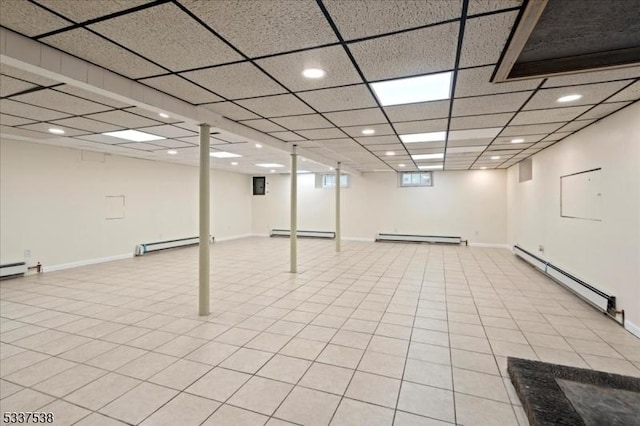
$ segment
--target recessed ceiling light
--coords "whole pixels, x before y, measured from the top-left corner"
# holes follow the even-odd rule
[[[178,152],[175,150],[169,150],[168,149],[167,154],[172,155],[176,155]]]
[[[301,158],[301,161],[305,162],[308,160],[305,158]]]
[[[488,168],[485,166],[479,168],[482,170],[486,170]]]
[[[440,132],[418,133],[414,134],[410,134],[398,135],[403,143],[415,143],[428,142],[445,141],[446,137],[446,132],[442,131]]]
[[[334,170],[334,168],[333,167],[329,167],[329,170]]]
[[[396,153],[392,151],[388,151],[384,154],[387,156],[394,156],[395,154]]]
[[[63,134],[66,132],[62,129],[58,128],[49,128],[48,131],[53,134]]]
[[[443,159],[444,157],[444,153],[437,153],[433,154],[421,154],[411,155],[412,159],[417,160],[422,160],[439,159]]]
[[[498,156],[491,156],[491,158],[490,156],[491,160],[498,160],[502,157]]]
[[[127,140],[135,142],[143,142],[157,140],[162,140],[167,138],[135,130],[124,130],[122,131],[118,131],[102,133],[104,135]]]
[[[515,138],[517,139],[513,139],[512,138],[511,143],[521,143],[525,141],[523,138]]]
[[[275,163],[259,163],[261,164],[256,164],[256,166],[266,168],[280,168],[284,167],[283,165]]]
[[[210,152],[210,156],[212,157],[221,158],[234,158],[241,157],[241,155],[236,154],[222,151],[218,152],[217,151],[215,152]]]
[[[238,164],[238,162],[231,162],[230,164],[233,166],[237,166]]]
[[[398,164],[398,167],[402,167],[400,168],[405,167],[407,166],[404,164]]]
[[[364,129],[360,132],[364,135],[370,135],[375,134],[375,130],[373,129]]]
[[[441,164],[437,164],[439,165],[420,165],[417,167],[421,170],[430,170],[443,169],[443,165]]]
[[[310,171],[304,170],[298,170],[297,173],[300,174],[306,174],[311,173]]]
[[[430,101],[450,98],[451,86],[452,72],[440,73],[417,77],[406,78],[382,82],[372,83],[371,86],[381,105],[386,106]]]
[[[167,114],[162,112],[157,114],[159,115],[159,116],[163,118],[167,118],[171,117]]]
[[[273,169],[269,171],[272,173],[275,173],[277,171]]]
[[[579,99],[582,98],[582,95],[578,94],[571,94],[573,95],[569,95],[563,96],[557,99],[557,102],[563,103],[567,102],[571,102]]]
[[[258,143],[256,143],[255,146],[257,148],[262,148],[262,145]]]
[[[323,78],[326,74],[327,73],[323,70],[318,68],[308,68],[304,70],[303,70],[302,74],[305,78],[314,79],[318,79]]]

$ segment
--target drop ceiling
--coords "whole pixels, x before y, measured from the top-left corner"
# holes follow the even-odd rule
[[[186,102],[197,105],[270,136],[360,171],[418,170],[418,166],[438,164],[443,160],[413,160],[414,155],[444,153],[444,170],[506,168],[640,99],[640,66],[504,83],[489,82],[523,8],[522,0],[386,0],[374,1],[334,0],[239,0],[217,1],[176,0],[109,2],[62,0],[3,0],[0,4],[0,26],[104,68]],[[3,64],[0,106],[2,134],[28,140],[161,161],[198,164],[198,128],[191,122],[159,117],[157,113]],[[452,72],[452,99],[382,107],[371,87],[376,82],[434,74]],[[255,163],[289,163],[288,153],[238,136],[221,128],[214,128],[211,141],[212,149],[240,154],[240,159],[211,159],[212,167],[248,173],[264,172]],[[102,135],[106,132],[133,128],[167,138],[143,143],[129,143]],[[402,144],[399,134],[450,132],[445,141]],[[326,77],[312,81],[301,76],[304,68],[320,68],[326,71]],[[583,97],[575,102],[560,105],[555,99],[578,92]],[[311,171],[326,171],[328,166],[308,161],[302,168]],[[64,138],[47,132],[50,126],[65,129]],[[376,130],[372,135],[361,134],[364,129]]]

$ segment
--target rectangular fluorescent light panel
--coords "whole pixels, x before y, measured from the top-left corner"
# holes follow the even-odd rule
[[[437,153],[433,154],[419,154],[413,155],[411,156],[413,160],[424,160],[439,159],[443,159],[444,157],[444,153]]]
[[[450,131],[448,139],[449,141],[454,140],[464,140],[475,139],[494,138],[499,134],[502,129],[502,126],[497,128],[486,128],[478,129],[460,130]]]
[[[217,152],[210,152],[210,156],[212,157],[221,158],[235,158],[240,157],[242,156],[237,154],[226,152],[221,151]]]
[[[399,79],[374,83],[370,84],[381,105],[387,106],[448,99],[451,97],[451,86],[452,72],[444,72],[446,73],[433,74],[424,76]]]
[[[139,142],[143,142],[167,139],[164,137],[155,135],[135,130],[125,130],[121,131],[118,131],[102,133],[104,135],[122,139],[130,141]]]
[[[437,165],[420,165],[419,164],[418,169],[423,170],[432,170],[443,169],[443,165],[441,164]]]
[[[398,135],[403,143],[413,143],[428,142],[445,141],[446,137],[446,131],[442,131],[440,132],[419,133],[413,134],[408,134]]]
[[[284,167],[283,165],[275,163],[263,163],[259,164],[256,164],[256,166],[266,168],[280,168]]]

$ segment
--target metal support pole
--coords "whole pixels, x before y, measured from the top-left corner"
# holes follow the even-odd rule
[[[209,281],[210,265],[210,184],[209,177],[210,171],[209,167],[210,163],[210,126],[207,124],[200,124],[200,153],[199,188],[199,315],[204,316],[209,315],[210,311],[209,289],[210,285]]]
[[[290,255],[291,273],[297,273],[297,158],[296,149],[297,145],[293,145],[293,150],[291,156],[291,184],[290,213]]]
[[[340,198],[341,184],[340,186],[341,176],[341,171],[340,167],[341,163],[339,161],[337,164],[336,170],[335,201],[335,206],[336,210],[335,215],[336,225],[335,223],[336,243],[336,252],[341,252],[341,219],[340,212],[341,214]]]

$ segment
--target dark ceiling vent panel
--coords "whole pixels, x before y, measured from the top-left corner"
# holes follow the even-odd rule
[[[640,0],[618,0],[612,1],[592,0],[569,1],[565,0],[530,0],[524,10],[492,80],[497,82],[580,72],[591,70],[622,67],[640,63]]]

